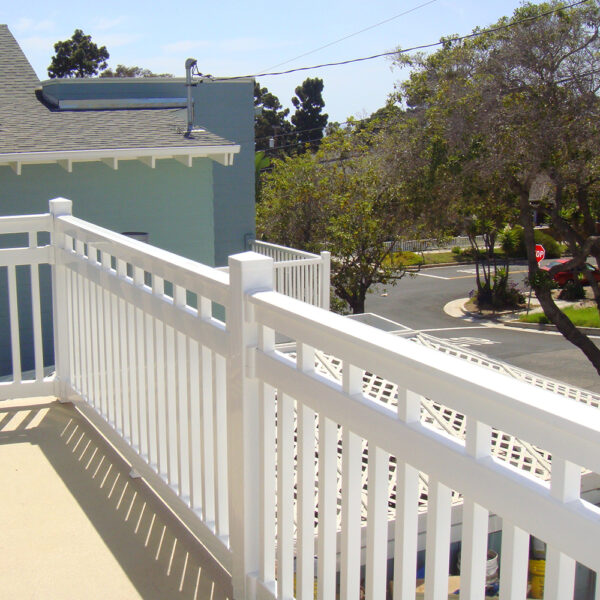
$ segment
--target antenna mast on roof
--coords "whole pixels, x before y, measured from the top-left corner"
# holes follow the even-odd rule
[[[188,58],[185,63],[186,75],[187,99],[187,135],[191,134],[193,129],[194,117],[194,110],[192,96],[192,86],[197,85],[192,82],[192,70],[197,64],[197,60],[192,58]]]

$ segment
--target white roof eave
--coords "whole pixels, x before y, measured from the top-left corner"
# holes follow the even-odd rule
[[[71,173],[73,163],[82,162],[104,162],[116,170],[120,160],[140,160],[152,168],[154,168],[156,160],[173,159],[191,167],[193,158],[209,158],[226,166],[233,165],[233,155],[240,153],[240,145],[225,145],[182,147],[137,148],[125,149],[105,149],[62,151],[29,152],[9,153],[0,154],[0,165],[10,166],[16,173],[20,174],[22,165],[57,163]]]

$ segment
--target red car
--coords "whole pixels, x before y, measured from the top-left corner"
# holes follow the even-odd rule
[[[573,281],[575,278],[575,272],[571,269],[567,269],[562,271],[559,271],[552,276],[554,280],[561,288],[569,281]],[[594,278],[598,282],[600,282],[600,270],[589,263],[585,263],[582,268],[592,273]],[[551,262],[544,266],[539,267],[541,270],[548,271],[555,266],[567,263],[571,260],[569,259],[559,259]],[[578,276],[578,277],[584,285],[588,283],[587,276],[582,271]]]

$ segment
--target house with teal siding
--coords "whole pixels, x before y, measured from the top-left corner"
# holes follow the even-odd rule
[[[228,255],[243,251],[254,236],[254,122],[253,80],[216,81],[195,79],[189,88],[185,78],[118,78],[56,79],[41,82],[6,25],[0,25],[0,216],[48,212],[48,200],[61,196],[73,201],[73,215],[118,232],[142,232],[148,243],[211,266],[226,265]],[[3,304],[9,302],[5,275],[0,272],[0,339],[8,334],[2,326]],[[27,328],[27,302],[18,298],[23,310],[21,328]],[[188,128],[188,91],[194,120]],[[0,376],[7,359],[0,347]],[[10,241],[0,239],[0,247]]]

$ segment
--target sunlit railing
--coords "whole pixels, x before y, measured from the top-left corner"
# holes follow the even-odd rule
[[[545,598],[572,598],[577,562],[596,572],[600,569],[600,512],[586,494],[600,471],[600,412],[593,408],[312,306],[274,291],[272,259],[252,252],[230,257],[227,274],[71,217],[69,200],[52,200],[50,215],[0,220],[0,233],[30,232],[28,246],[0,252],[8,273],[13,354],[20,327],[12,324],[20,304],[11,265],[52,264],[56,377],[45,381],[36,358],[35,383],[23,382],[18,368],[12,382],[0,385],[0,397],[39,394],[42,390],[91,407],[129,450],[135,451],[160,478],[164,486],[199,524],[195,532],[232,575],[235,598],[313,598],[315,581],[320,599],[357,598],[362,584],[367,598],[384,599],[392,578],[394,599],[415,599],[420,530],[424,533],[426,598],[446,598],[450,545],[457,534],[452,510],[460,499],[461,597],[484,598],[489,519],[501,523],[500,598],[525,599],[530,534],[547,544]],[[502,431],[552,455],[551,479],[544,481],[492,455],[492,438]],[[424,400],[464,415],[465,440],[420,418]],[[337,357],[342,381],[316,369],[316,354]],[[40,228],[51,232],[52,244],[39,248],[30,242]],[[376,398],[364,386],[366,372],[383,386]],[[294,353],[284,354],[275,343],[283,337],[294,342]],[[421,498],[419,480],[427,480],[427,498]],[[41,343],[37,324],[33,342]],[[392,577],[388,576],[388,563],[393,560]]]
[[[318,255],[258,240],[252,240],[251,250],[260,254],[271,257],[275,262],[274,289],[281,293],[310,304],[329,310],[330,302],[330,252],[324,251]]]

